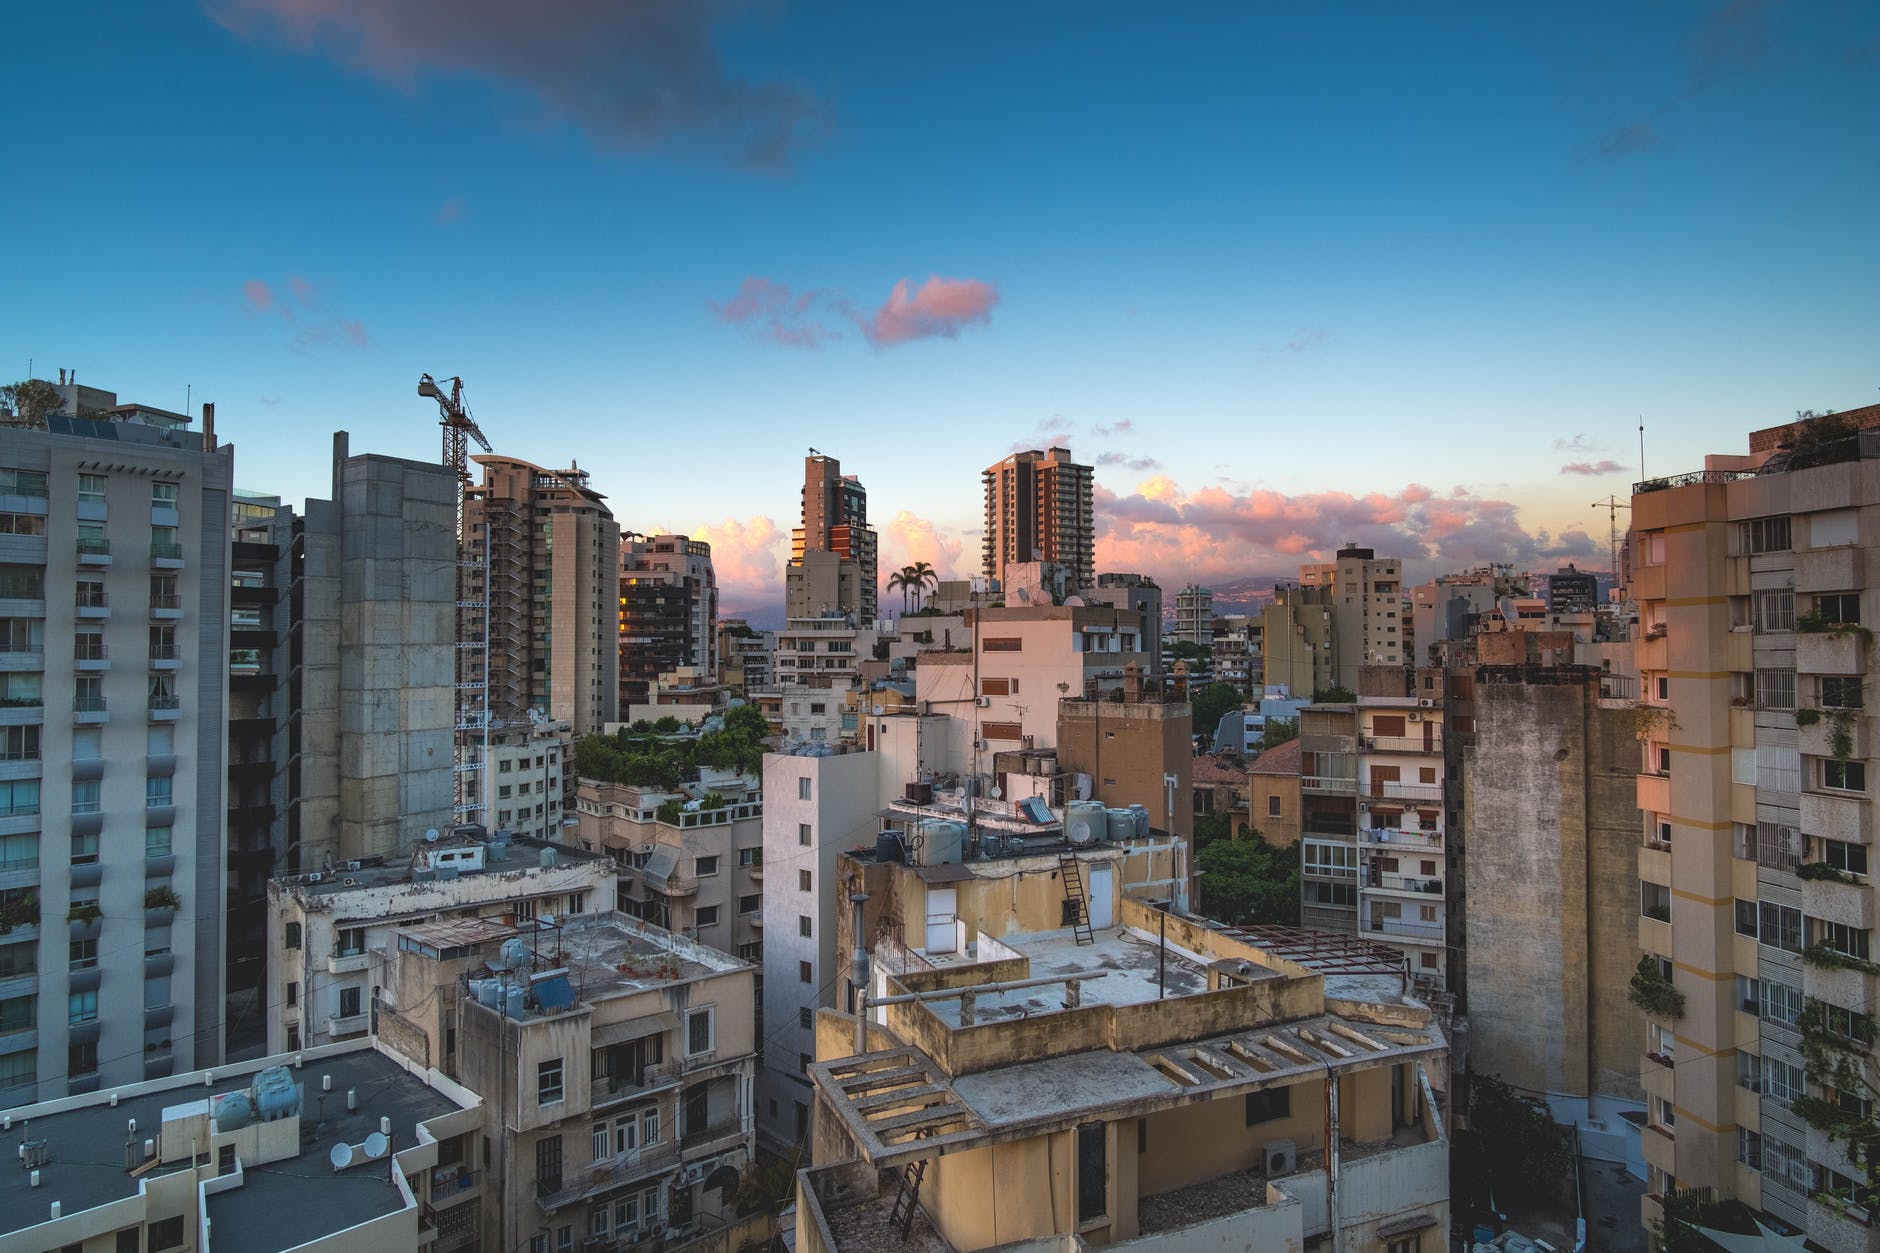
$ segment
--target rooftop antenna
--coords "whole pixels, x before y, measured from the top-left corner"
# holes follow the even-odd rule
[[[1646,478],[1645,467],[1645,427],[1641,414],[1639,418],[1640,474],[1641,482]]]

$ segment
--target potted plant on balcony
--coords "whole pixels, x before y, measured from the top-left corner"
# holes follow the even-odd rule
[[[8,934],[20,927],[36,926],[40,920],[39,904],[36,894],[27,892],[17,898],[0,900],[0,935]]]
[[[1637,968],[1630,981],[1629,999],[1636,1005],[1647,1012],[1661,1017],[1680,1019],[1685,1012],[1685,997],[1662,971],[1656,959],[1649,954],[1640,958]]]
[[[147,890],[144,899],[145,910],[181,910],[181,900],[172,888],[167,885],[161,885]]]
[[[68,922],[81,925],[89,925],[100,920],[102,916],[101,907],[94,901],[84,901],[72,905],[68,911]]]

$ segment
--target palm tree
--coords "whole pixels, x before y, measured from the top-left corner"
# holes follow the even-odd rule
[[[886,587],[891,591],[898,589],[903,592],[903,613],[906,614],[908,603],[908,589],[912,586],[907,577],[909,567],[902,570],[891,573],[886,580]]]
[[[908,568],[914,575],[918,609],[918,599],[930,583],[937,589],[938,579],[937,573],[930,564],[924,561],[918,561]]]
[[[911,591],[915,596],[914,608],[918,611],[918,593],[921,585],[914,565],[903,566],[899,573],[905,593]],[[906,602],[904,598],[904,614],[906,611]]]

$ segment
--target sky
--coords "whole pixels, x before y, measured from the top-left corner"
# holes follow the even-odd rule
[[[419,373],[463,377],[470,406],[499,453],[589,470],[624,528],[711,539],[727,611],[775,609],[807,450],[834,455],[867,486],[885,570],[917,559],[965,575],[978,563],[981,470],[1014,449],[1062,443],[1097,468],[1097,568],[1150,572],[1167,586],[1282,577],[1347,541],[1369,544],[1418,574],[1488,562],[1607,564],[1607,498],[1646,473],[1681,473],[1799,411],[1880,402],[1880,109],[1880,6],[1864,3],[1067,5],[638,2],[634,0],[209,0],[158,5],[71,0],[10,8],[11,65],[0,129],[16,170],[1,204],[0,376],[77,369],[82,381],[166,409],[213,400],[243,488],[297,500],[326,494],[331,432],[350,430],[353,451],[436,459],[436,407],[414,394]]]

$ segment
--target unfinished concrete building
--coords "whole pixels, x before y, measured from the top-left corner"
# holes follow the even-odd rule
[[[1606,1160],[1640,1162],[1639,1129],[1628,1117],[1644,1111],[1638,1058],[1644,1051],[1644,1022],[1626,994],[1639,957],[1637,879],[1640,822],[1635,795],[1640,753],[1626,701],[1601,696],[1602,671],[1580,666],[1486,665],[1473,673],[1474,742],[1463,753],[1462,795],[1471,833],[1464,856],[1467,997],[1471,1069],[1545,1096],[1557,1120],[1578,1125],[1583,1151]]]
[[[842,872],[867,898],[856,907],[870,951],[856,956],[868,979],[864,1029],[847,1013],[819,1015],[816,1060],[807,1067],[817,1095],[811,1167],[798,1175],[796,1247],[809,1253],[850,1253],[899,1245],[965,1253],[994,1248],[1303,1249],[1325,1238],[1346,1249],[1448,1248],[1448,1144],[1442,1102],[1448,1042],[1427,1008],[1406,996],[1401,956],[1354,937],[1308,937],[1289,928],[1234,930],[1159,909],[1127,893],[1101,860],[1076,852],[1060,870],[1090,883],[1083,907],[1073,912],[1050,866],[962,866],[966,876],[942,885],[935,866],[845,857]],[[952,898],[945,920],[894,928],[891,916],[932,916],[938,892]]]

